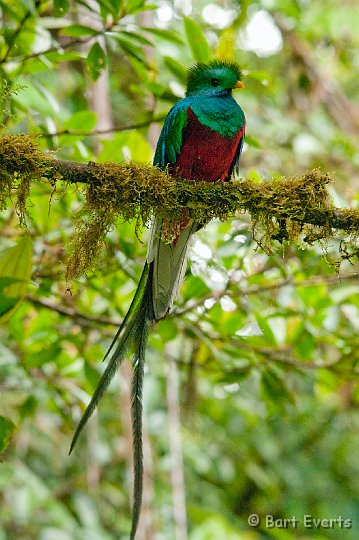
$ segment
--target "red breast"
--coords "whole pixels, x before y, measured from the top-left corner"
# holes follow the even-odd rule
[[[200,123],[197,117],[189,106],[187,113],[188,117],[187,125],[183,131],[182,148],[175,164],[171,166],[171,171],[173,175],[188,179],[212,182],[229,180],[233,163],[239,143],[244,133],[244,127],[232,137],[225,137],[212,129]]]

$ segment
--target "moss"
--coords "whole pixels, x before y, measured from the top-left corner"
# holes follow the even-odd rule
[[[96,180],[90,184],[86,192],[86,199],[85,203],[75,218],[76,224],[76,229],[70,248],[71,254],[67,270],[67,278],[72,279],[94,267],[101,253],[106,234],[119,218],[128,221],[135,219],[138,228],[148,223],[153,213],[153,203],[159,208],[158,214],[165,218],[171,215],[169,219],[173,221],[173,212],[168,210],[176,194],[176,186],[174,181],[166,172],[147,165],[134,163],[124,164],[107,163],[99,165],[91,163],[91,170]],[[181,215],[179,210],[177,218]],[[120,181],[116,180],[120,177]]]
[[[70,183],[87,183],[85,203],[75,218],[76,226],[72,243],[67,275],[70,280],[94,267],[101,253],[106,234],[118,220],[136,220],[137,228],[147,224],[153,215],[161,217],[164,223],[163,240],[170,243],[177,234],[183,218],[205,224],[215,217],[225,221],[243,212],[250,212],[255,239],[267,253],[271,252],[278,243],[293,242],[303,246],[320,241],[324,247],[329,238],[340,235],[346,240],[339,254],[345,259],[358,255],[355,246],[359,233],[359,210],[335,208],[326,188],[330,180],[328,175],[318,170],[309,171],[301,177],[282,178],[263,182],[255,182],[249,179],[231,183],[209,183],[174,179],[167,172],[147,164],[133,163],[92,163],[84,164],[57,160],[39,150],[33,138],[8,134],[0,138],[0,209],[5,207],[5,198],[11,195],[16,197],[16,208],[23,223],[25,219],[27,200],[31,182],[45,177],[51,182],[61,180]]]
[[[254,230],[261,235],[260,245],[267,252],[271,252],[274,244],[273,239],[282,243],[286,241],[297,242],[297,244],[310,243],[313,235],[318,239],[327,239],[333,235],[332,229],[329,218],[334,207],[325,186],[330,182],[330,178],[319,170],[307,171],[304,176],[272,180],[274,181],[252,184],[248,184],[250,180],[245,182],[244,191],[248,210],[251,215]],[[325,219],[325,212],[328,212],[328,219]]]
[[[6,206],[6,201],[7,197],[15,196],[15,208],[19,216],[21,225],[26,223],[26,202],[29,195],[31,183],[40,179],[43,175],[47,168],[47,159],[44,153],[40,151],[32,136],[22,135],[7,134],[0,137],[0,210],[4,210]]]

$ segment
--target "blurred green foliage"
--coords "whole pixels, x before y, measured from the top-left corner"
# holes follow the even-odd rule
[[[359,304],[356,268],[343,262],[339,275],[329,263],[338,246],[330,245],[324,259],[319,245],[307,250],[278,245],[277,254],[266,256],[253,240],[247,218],[229,223],[213,222],[197,235],[187,275],[172,316],[154,327],[149,344],[145,389],[146,468],[150,471],[147,487],[152,534],[139,532],[139,538],[176,539],[173,515],[169,426],[172,420],[167,396],[172,390],[167,364],[177,363],[189,540],[326,538],[357,539],[359,526],[359,417],[358,354]],[[185,67],[216,53],[235,59],[243,67],[246,89],[236,96],[247,115],[248,135],[240,173],[257,181],[300,173],[313,166],[336,172],[337,185],[332,193],[338,206],[358,205],[359,151],[358,9],[355,0],[299,2],[295,0],[147,2],[143,0],[70,1],[0,0],[0,57],[2,130],[37,134],[43,149],[56,150],[59,157],[78,161],[131,159],[150,162],[164,113],[183,95]],[[126,369],[121,371],[73,456],[67,455],[73,429],[102,371],[101,359],[131,301],[146,253],[146,230],[141,240],[135,235],[135,224],[120,223],[108,234],[106,259],[95,273],[70,284],[64,282],[65,245],[73,232],[73,216],[83,198],[81,189],[58,184],[55,191],[47,184],[32,186],[29,225],[33,248],[31,283],[28,241],[23,239],[16,214],[10,207],[0,215],[0,270],[5,268],[9,253],[16,253],[12,268],[0,276],[0,313],[13,315],[0,327],[0,505],[0,539],[72,540],[126,539],[130,525],[128,406]],[[90,96],[105,72],[113,124],[104,138],[93,131],[102,129],[100,107]],[[352,519],[352,529],[303,528],[304,513],[320,519]],[[280,518],[299,517],[298,528],[266,528],[265,514]],[[263,519],[257,528],[248,526],[248,515],[256,513]]]

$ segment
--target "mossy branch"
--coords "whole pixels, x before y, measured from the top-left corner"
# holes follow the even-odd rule
[[[232,218],[237,214],[247,212],[251,215],[254,228],[264,249],[269,250],[273,240],[290,240],[310,243],[316,240],[326,240],[338,234],[342,235],[354,242],[359,234],[359,209],[335,208],[326,188],[331,179],[328,175],[317,170],[309,171],[299,178],[287,178],[256,182],[250,179],[229,183],[209,183],[175,179],[168,173],[150,165],[132,162],[116,163],[80,163],[56,160],[48,153],[41,151],[32,136],[7,134],[0,138],[0,210],[4,208],[7,195],[15,195],[17,208],[21,221],[25,222],[26,202],[32,182],[42,180],[53,183],[59,180],[69,183],[86,183],[86,201],[77,218],[77,223],[68,270],[68,277],[77,276],[93,265],[101,249],[105,235],[119,217],[125,220],[137,220],[137,224],[146,224],[153,215],[161,216],[165,224],[164,240],[171,241],[178,232],[180,220],[184,213],[191,220],[205,224],[215,217],[224,220]]]

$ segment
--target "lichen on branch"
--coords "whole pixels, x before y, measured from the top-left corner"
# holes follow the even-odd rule
[[[214,218],[226,220],[246,211],[250,214],[257,241],[266,251],[270,251],[274,241],[290,240],[299,243],[311,243],[316,240],[327,240],[339,234],[354,243],[359,234],[359,210],[335,207],[325,186],[332,181],[328,175],[318,170],[307,171],[303,176],[257,182],[250,179],[227,183],[217,183],[197,182],[173,178],[170,174],[151,165],[134,162],[112,163],[80,163],[57,160],[50,154],[40,150],[34,138],[27,135],[6,134],[0,137],[0,209],[4,209],[7,196],[15,195],[15,205],[21,221],[25,223],[26,209],[26,200],[29,195],[31,183],[37,181],[77,183],[86,185],[86,201],[75,218],[76,226],[67,273],[69,278],[74,278],[94,266],[103,245],[106,234],[118,219],[135,220],[139,226],[147,223],[154,214],[164,219],[163,240],[170,242],[177,235],[181,217],[185,214],[189,220],[205,224]]]

